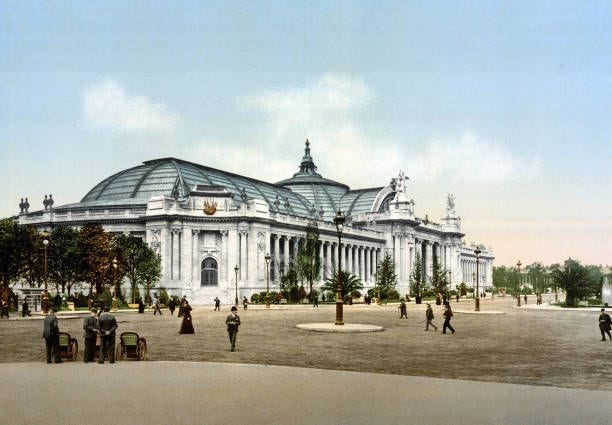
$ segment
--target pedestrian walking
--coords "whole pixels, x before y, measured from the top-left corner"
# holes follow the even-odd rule
[[[220,311],[220,299],[217,297],[214,298],[214,302],[215,308],[214,306],[214,311]]]
[[[243,309],[246,310],[247,310],[248,304],[249,303],[247,298],[245,295],[243,298]]]
[[[318,302],[318,295],[316,294],[314,294],[312,295],[313,299],[313,308],[317,308],[319,307]]]
[[[174,298],[170,298],[170,299],[168,303],[168,307],[171,314],[172,316],[176,306],[176,302]]]
[[[195,333],[192,321],[191,313],[192,309],[185,297],[182,303],[183,304],[182,313],[182,321],[181,326],[179,332],[181,334],[193,334]]]
[[[407,314],[407,310],[405,302],[403,298],[400,301],[399,312],[400,310],[400,319],[404,318],[408,319]]]
[[[31,313],[29,307],[29,305],[27,301],[27,298],[24,298],[24,300],[22,304],[22,317],[28,316],[31,317]]]
[[[605,313],[605,308],[602,308],[599,317],[599,326],[602,338],[602,341],[606,341],[605,337],[606,333],[612,342],[611,327],[612,329],[612,320],[609,314]]]
[[[183,310],[185,305],[188,304],[186,297],[187,296],[183,296],[179,304],[179,309],[177,315],[177,317],[182,317],[183,315]]]
[[[109,363],[115,363],[115,332],[118,326],[115,316],[111,314],[109,308],[105,306],[104,312],[99,316],[98,323],[98,327],[101,339],[98,363],[104,364],[105,358],[105,354],[108,354]]]
[[[432,321],[434,318],[434,314],[432,309],[431,304],[427,303],[426,314],[426,324],[425,331],[429,331],[429,326],[433,327],[435,331],[437,331],[437,327]]]
[[[45,317],[43,325],[43,338],[45,339],[46,347],[46,359],[47,363],[52,363],[52,353],[54,358],[55,363],[62,363],[59,347],[59,332],[60,334],[57,318],[55,314],[57,310],[55,307],[51,307],[47,316]]]
[[[525,306],[527,303],[527,295],[526,293],[523,297],[524,301]]]
[[[228,333],[231,345],[231,350],[229,351],[235,352],[235,346],[238,329],[241,323],[239,317],[237,313],[237,309],[236,305],[231,307],[231,312],[226,318],[227,331]]]
[[[4,318],[5,315],[8,320],[9,318],[9,305],[7,301],[3,300],[1,301],[0,312],[0,318]]]
[[[160,300],[159,298],[155,298],[154,305],[154,315],[155,315],[159,312],[160,315],[162,315],[162,314],[160,306]]]
[[[90,315],[84,319],[83,325],[84,333],[84,340],[85,344],[84,351],[84,356],[83,361],[86,363],[95,361],[96,337],[98,333],[98,325],[97,312],[95,308],[90,309]]]
[[[138,313],[140,313],[140,314],[144,313],[145,306],[143,301],[141,297],[139,297],[138,302]]]
[[[449,303],[445,307],[444,314],[443,312],[444,318],[443,329],[442,333],[446,335],[446,329],[448,328],[452,333],[453,334],[455,333],[455,329],[451,326],[450,321],[453,316],[453,314]]]

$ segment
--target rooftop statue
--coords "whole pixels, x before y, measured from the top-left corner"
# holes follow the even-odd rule
[[[454,215],[455,213],[455,198],[453,194],[449,193],[447,197],[447,211],[448,215]]]

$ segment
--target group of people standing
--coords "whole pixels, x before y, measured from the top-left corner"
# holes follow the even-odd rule
[[[90,309],[90,315],[84,319],[83,323],[85,346],[83,361],[86,363],[95,361],[96,341],[99,335],[100,341],[98,356],[98,363],[104,363],[107,357],[110,363],[115,363],[115,340],[116,330],[118,326],[115,316],[111,314],[109,307],[102,307],[99,311],[94,308]]]
[[[98,334],[100,337],[99,356],[98,363],[103,363],[107,357],[110,363],[115,363],[115,332],[118,326],[115,316],[110,313],[110,308],[101,308],[100,313],[94,308],[90,309],[90,314],[84,319],[83,324],[85,347],[83,360],[86,363],[95,361],[96,341]],[[43,322],[43,338],[45,339],[46,351],[46,359],[47,363],[62,363],[59,343],[60,331],[55,307],[51,307],[49,313],[45,318]]]

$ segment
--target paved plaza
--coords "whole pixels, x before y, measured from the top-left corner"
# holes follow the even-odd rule
[[[334,321],[334,305],[310,306],[254,306],[239,311],[243,324],[238,335],[237,352],[231,353],[224,323],[228,305],[215,313],[212,307],[195,307],[193,318],[196,335],[178,335],[180,320],[174,316],[118,312],[119,331],[135,331],[148,340],[149,362],[125,361],[112,365],[82,364],[82,314],[60,315],[60,328],[78,339],[80,347],[79,362],[56,365],[45,365],[41,319],[35,318],[0,320],[0,368],[11,389],[0,397],[0,409],[25,423],[78,423],[79,416],[85,417],[88,396],[95,402],[101,381],[113,388],[111,406],[117,406],[116,423],[137,423],[124,419],[142,414],[147,417],[146,423],[227,423],[235,421],[257,423],[290,423],[451,423],[607,423],[601,419],[612,414],[612,343],[600,341],[596,309],[567,311],[530,304],[518,309],[511,298],[481,301],[482,314],[474,314],[471,301],[454,302],[456,335],[424,330],[424,305],[408,304],[408,319],[399,319],[397,305],[345,306],[345,322],[382,326],[385,331],[353,334],[314,332],[296,328],[298,324]],[[56,417],[43,418],[36,407],[49,403],[67,407]],[[434,305],[435,323],[441,328],[441,308]]]

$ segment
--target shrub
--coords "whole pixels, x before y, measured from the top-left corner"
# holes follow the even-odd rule
[[[161,289],[158,296],[160,303],[167,305],[169,300],[169,296],[166,290],[165,289]]]

